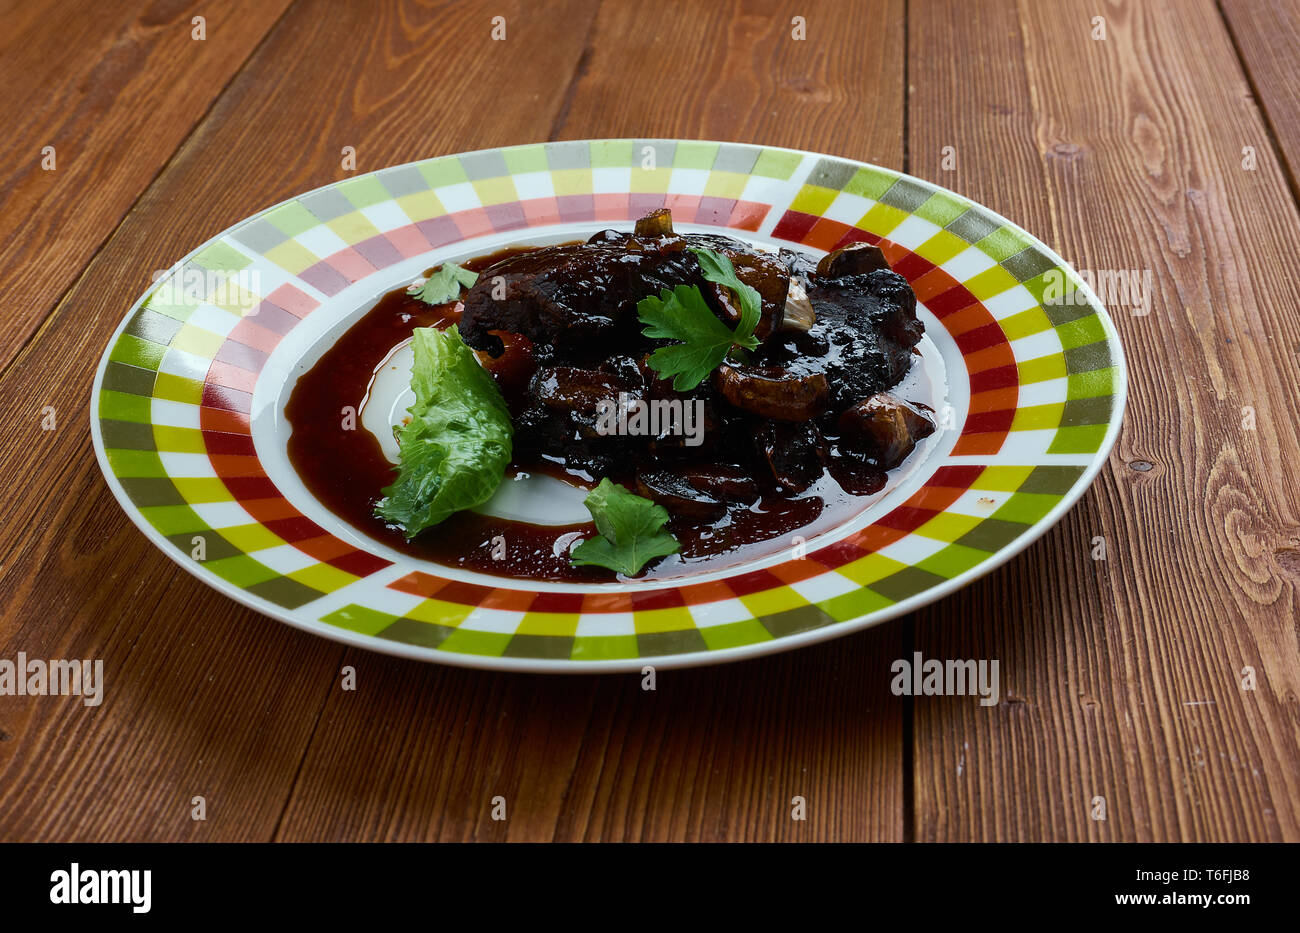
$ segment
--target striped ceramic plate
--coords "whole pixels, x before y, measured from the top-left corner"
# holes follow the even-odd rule
[[[1041,242],[985,208],[915,178],[855,161],[783,149],[702,141],[600,140],[530,145],[435,158],[351,178],[269,208],[214,238],[180,261],[126,314],[98,368],[91,411],[94,446],[110,487],[140,530],[181,565],[217,590],[259,611],[320,635],[393,654],[468,666],[549,671],[589,671],[709,663],[764,654],[841,635],[913,610],[992,570],[1036,539],[1079,498],[1104,462],[1118,432],[1125,396],[1125,365],[1114,326],[1086,283]],[[728,230],[752,242],[821,252],[858,239],[878,244],[919,295],[921,315],[946,379],[945,430],[912,469],[860,518],[789,553],[697,577],[594,586],[516,581],[445,568],[389,550],[332,515],[310,496],[288,463],[283,403],[305,355],[353,322],[375,299],[441,261],[479,255],[510,244],[571,239],[667,205],[680,228]]]

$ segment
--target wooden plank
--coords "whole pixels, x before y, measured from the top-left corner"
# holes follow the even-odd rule
[[[1293,708],[1300,681],[1297,639],[1297,404],[1300,289],[1289,269],[1300,245],[1300,222],[1221,21],[1210,0],[1099,7],[1083,0],[1054,3],[913,4],[909,29],[912,170],[1004,211],[1081,268],[1152,270],[1155,291],[1148,316],[1111,300],[1130,366],[1130,404],[1120,443],[1096,485],[1056,529],[996,574],[920,615],[915,647],[929,658],[1000,658],[1004,701],[990,710],[958,697],[916,701],[915,832],[923,840],[1295,840],[1300,838],[1300,759]],[[1257,171],[1242,170],[1241,148],[1250,143],[1261,150]],[[943,146],[956,149],[957,171],[940,170]],[[1106,798],[1106,821],[1091,819],[1093,797]],[[1105,13],[1106,40],[1090,39],[1098,13]],[[1095,536],[1106,538],[1107,560],[1091,559]],[[1258,690],[1239,687],[1246,666],[1257,672]]]
[[[1300,4],[1292,0],[1220,0],[1220,8],[1244,67],[1257,103],[1262,109],[1277,147],[1281,150],[1288,172],[1294,197],[1300,190],[1300,111],[1300,81],[1296,81],[1297,58],[1300,48]],[[1253,146],[1258,157],[1260,147]]]
[[[0,367],[7,364],[53,307],[292,0],[216,0],[199,8],[154,6],[144,10],[127,5],[75,0],[49,4],[11,4],[0,32],[0,125],[5,127],[7,156],[0,165],[0,225],[7,233],[0,245],[0,292],[6,296],[6,326],[0,334]],[[197,14],[203,16],[206,39],[193,39]],[[53,147],[51,169],[44,147]]]
[[[270,839],[328,692],[337,684],[343,649],[238,607],[178,569],[133,528],[100,479],[85,428],[92,367],[123,314],[148,285],[150,269],[164,268],[215,232],[262,207],[341,177],[340,147],[354,146],[361,170],[443,153],[546,136],[579,58],[592,3],[577,0],[539,15],[511,3],[462,3],[433,10],[413,3],[347,5],[302,1],[291,10],[80,277],[34,339],[0,376],[0,402],[15,420],[0,438],[0,526],[10,530],[0,541],[0,657],[84,657],[104,659],[107,684],[104,704],[91,710],[64,699],[5,698],[0,714],[0,839]],[[506,15],[516,27],[505,44],[489,39],[493,15]],[[208,821],[191,821],[189,800],[198,793],[208,800]],[[42,430],[42,409],[54,408],[57,429]]]
[[[749,0],[703,5],[680,0],[649,5],[604,2],[584,74],[564,121],[557,129],[557,138],[674,136],[806,148],[901,169],[903,140],[902,37],[905,14],[902,0],[874,0],[849,6],[829,0],[794,5]],[[664,71],[681,76],[665,85],[647,79],[647,75]],[[804,21],[806,39],[793,39],[796,15]]]
[[[660,672],[655,693],[642,692],[637,675],[590,679],[489,676],[349,655],[359,672],[359,694],[332,693],[279,838],[712,840],[803,839],[897,840],[903,837],[902,703],[889,692],[889,663],[902,654],[903,626],[893,625],[777,658],[700,671]],[[600,136],[699,137],[807,147],[902,167],[902,4],[891,0],[845,9],[834,3],[782,4],[604,3],[588,44],[589,54],[555,134],[562,139]],[[791,39],[792,12],[806,16],[807,40]],[[791,820],[791,798],[807,799],[808,822]],[[508,820],[491,820],[491,797],[505,797]],[[646,71],[689,74],[680,81],[647,80]]]
[[[643,690],[641,676],[555,677],[462,671],[350,651],[343,662],[357,669],[357,692],[332,691],[277,838],[288,840],[478,841],[621,840],[677,841],[870,840],[901,837],[899,703],[889,692],[885,656],[897,656],[897,629],[883,628],[795,653],[719,667],[657,673],[655,691]],[[792,799],[806,799],[807,822],[792,820]],[[505,820],[492,819],[497,797],[504,801]]]

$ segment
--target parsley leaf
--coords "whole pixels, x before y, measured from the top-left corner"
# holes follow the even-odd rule
[[[571,564],[602,566],[633,577],[648,563],[656,558],[677,552],[680,548],[679,542],[661,527],[670,519],[667,510],[647,499],[636,495],[605,477],[584,501],[592,515],[600,535],[580,542],[570,553]]]
[[[638,317],[645,326],[642,333],[647,337],[673,339],[679,343],[655,349],[646,362],[663,379],[673,378],[673,387],[679,391],[687,391],[696,387],[723,362],[735,341],[735,333],[719,320],[706,303],[698,287],[679,285],[670,290],[662,289],[659,297],[649,296],[638,302]]]
[[[697,257],[704,277],[707,281],[729,288],[736,296],[740,304],[741,318],[735,332],[735,344],[749,349],[755,349],[759,343],[752,337],[761,315],[761,297],[756,289],[740,281],[729,258],[723,254],[709,249],[690,248]]]
[[[721,321],[708,305],[698,287],[681,285],[661,290],[659,297],[649,296],[638,302],[638,318],[645,326],[642,332],[646,337],[671,339],[679,342],[655,350],[646,362],[663,379],[672,377],[674,390],[688,391],[696,387],[725,360],[734,347],[753,349],[759,345],[753,334],[761,314],[761,298],[757,291],[737,278],[732,264],[726,256],[712,250],[691,248],[698,258],[704,279],[734,291],[740,305],[741,319],[734,331]]]
[[[421,285],[413,285],[408,288],[408,293],[431,305],[437,305],[460,298],[461,285],[467,288],[473,287],[479,275],[452,262],[446,262]]]
[[[508,410],[493,377],[483,368],[454,326],[444,331],[433,328],[414,328],[413,337],[414,362],[411,383],[417,399],[409,409],[410,421],[395,430],[399,445],[399,473],[394,483],[383,490],[384,498],[374,507],[378,517],[402,527],[408,539],[457,512],[485,503],[498,488],[511,457],[513,429]]]

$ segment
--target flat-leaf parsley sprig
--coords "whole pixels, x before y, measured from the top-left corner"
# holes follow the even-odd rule
[[[422,284],[409,286],[407,292],[428,305],[436,305],[455,300],[460,297],[461,287],[472,288],[478,278],[478,274],[462,267],[453,262],[446,262]]]
[[[651,560],[677,552],[680,548],[679,542],[662,528],[670,518],[665,508],[632,492],[605,477],[584,501],[594,520],[599,535],[580,542],[569,552],[573,565],[592,565],[605,567],[633,577]]]
[[[649,296],[637,302],[638,318],[645,326],[642,332],[646,337],[676,340],[674,344],[658,348],[649,356],[647,363],[662,379],[672,378],[673,389],[686,392],[695,388],[737,348],[752,350],[759,345],[754,333],[761,315],[761,296],[754,288],[740,281],[729,258],[716,251],[700,248],[690,248],[698,258],[703,277],[708,281],[730,289],[735,295],[741,311],[740,320],[734,330],[718,319],[697,286],[678,285],[671,289],[662,289],[659,296]]]

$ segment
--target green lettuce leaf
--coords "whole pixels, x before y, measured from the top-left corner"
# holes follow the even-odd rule
[[[411,385],[417,400],[408,410],[410,421],[394,431],[401,449],[398,480],[383,490],[384,498],[376,504],[376,515],[402,528],[408,540],[456,512],[483,504],[494,494],[512,457],[512,425],[507,407],[493,377],[481,366],[454,326],[446,330],[416,328],[413,333],[414,362]]]
[[[661,529],[670,517],[665,509],[648,499],[636,495],[605,477],[584,501],[592,515],[600,535],[581,542],[570,551],[571,564],[580,565],[597,565],[634,577],[648,563],[656,558],[677,552],[681,545],[671,534]]]

